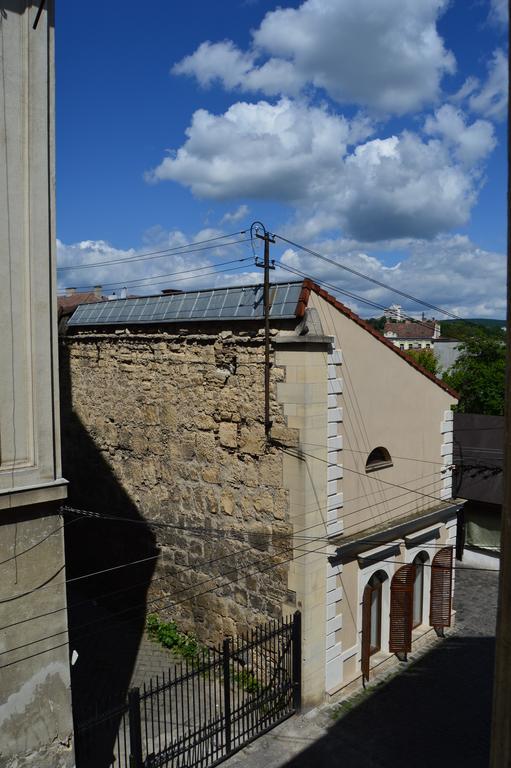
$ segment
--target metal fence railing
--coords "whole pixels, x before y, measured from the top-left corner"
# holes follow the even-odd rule
[[[138,688],[131,689],[126,703],[86,722],[76,724],[77,768],[159,768],[165,766],[175,768],[211,768],[298,710],[301,699],[301,616],[297,611],[290,619],[271,622],[239,637],[226,639],[220,647],[205,650],[192,660],[187,660]]]

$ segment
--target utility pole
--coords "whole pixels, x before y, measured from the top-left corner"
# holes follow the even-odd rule
[[[270,243],[275,243],[275,238],[269,233],[261,222],[254,222],[251,227],[251,233],[254,228],[256,237],[264,241],[264,255],[263,262],[256,260],[256,266],[264,268],[263,301],[265,328],[265,348],[264,371],[264,422],[266,439],[269,439],[272,423],[270,417],[270,370],[271,366],[270,357],[270,311],[271,307],[270,296],[270,270],[275,268],[274,264],[270,262]],[[262,228],[264,234],[260,234],[259,228]]]
[[[507,351],[506,384],[504,475],[504,501],[502,511],[501,542],[501,554],[496,642],[496,651],[491,742],[490,768],[511,768],[511,762],[511,400],[510,396],[511,378],[510,370],[511,354],[511,227],[509,219],[509,204],[511,192],[511,182],[510,178],[511,166],[510,156],[508,151],[508,228],[507,255],[508,273],[507,296]],[[508,108],[508,118],[511,117],[511,104]]]

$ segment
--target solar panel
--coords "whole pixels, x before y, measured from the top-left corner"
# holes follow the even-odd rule
[[[70,326],[125,325],[130,324],[159,324],[211,320],[247,320],[262,319],[264,315],[263,298],[263,286],[251,286],[229,287],[188,292],[159,296],[122,299],[79,305],[68,322]],[[270,287],[271,310],[269,315],[273,318],[294,318],[302,286],[301,282],[275,284]]]

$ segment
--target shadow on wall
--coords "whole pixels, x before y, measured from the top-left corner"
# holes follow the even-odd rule
[[[337,721],[322,738],[287,763],[286,768],[342,765],[346,768],[402,768],[451,765],[467,768],[486,768],[489,759],[494,653],[494,638],[452,636],[371,695]]]
[[[146,560],[136,565],[114,570],[68,584],[68,601],[70,652],[77,651],[78,659],[71,669],[73,705],[79,768],[105,768],[110,765],[118,723],[112,722],[110,729],[104,727],[100,734],[92,732],[80,737],[80,724],[125,701],[130,684],[145,623],[147,593],[156,565],[157,552],[154,535],[113,474],[107,462],[73,411],[67,348],[60,346],[60,370],[63,473],[70,483],[68,504],[81,509],[131,519],[134,523],[82,518],[65,528],[67,579],[72,580],[92,572],[101,571],[135,561]]]

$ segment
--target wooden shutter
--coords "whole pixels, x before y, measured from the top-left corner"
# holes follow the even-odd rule
[[[446,547],[439,550],[433,559],[431,569],[431,590],[430,613],[430,625],[440,630],[451,625],[451,606],[452,584],[453,562],[453,547]]]
[[[408,653],[411,649],[412,626],[413,620],[413,592],[415,573],[415,567],[412,563],[401,567],[394,575],[391,584],[389,647],[391,653]]]
[[[363,678],[369,681],[370,655],[371,618],[371,599],[372,589],[368,584],[364,590],[363,596],[362,613],[362,640],[361,644],[362,648],[361,653],[361,667]]]

